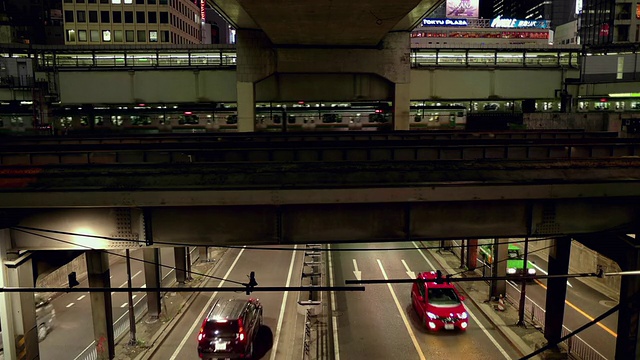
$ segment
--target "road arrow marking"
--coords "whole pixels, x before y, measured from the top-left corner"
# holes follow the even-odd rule
[[[362,277],[361,276],[361,271],[358,270],[358,266],[356,260],[357,259],[353,259],[354,270],[353,272],[357,280],[360,281]]]
[[[404,259],[401,260],[401,261],[404,266],[406,270],[407,275],[412,279],[415,279],[416,277],[416,276],[415,272],[411,271],[407,264],[406,263]]]

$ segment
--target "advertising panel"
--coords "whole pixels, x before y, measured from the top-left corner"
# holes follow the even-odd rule
[[[446,0],[446,18],[479,18],[479,0]]]

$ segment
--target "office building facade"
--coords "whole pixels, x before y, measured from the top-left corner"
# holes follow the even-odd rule
[[[192,1],[188,0],[63,0],[65,44],[70,45],[164,44],[195,44],[202,43],[202,19],[200,6]]]

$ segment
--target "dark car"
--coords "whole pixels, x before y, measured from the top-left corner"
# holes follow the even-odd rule
[[[238,358],[249,359],[253,357],[255,340],[263,321],[262,306],[257,299],[230,299],[226,300],[217,300],[204,320],[197,338],[198,342],[198,354],[201,359],[213,359]]]

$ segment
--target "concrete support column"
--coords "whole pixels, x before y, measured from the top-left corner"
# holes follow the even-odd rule
[[[16,336],[16,331],[14,325],[14,316],[11,297],[10,293],[0,292],[0,323],[2,330],[2,338],[4,350],[4,359],[13,360],[17,358],[16,353],[16,347],[9,344],[14,344]],[[3,287],[8,286],[8,272],[6,267],[7,255],[7,250],[10,246],[11,241],[9,229],[0,229],[0,286]]]
[[[144,269],[146,284],[148,288],[155,288],[160,287],[161,283],[160,260],[160,253],[158,248],[143,248],[143,259],[145,260]],[[161,299],[159,291],[147,291],[148,321],[155,321],[159,318],[161,311]]]
[[[97,359],[102,360],[107,360],[114,359],[115,353],[113,325],[112,302],[110,291],[104,291],[102,292],[90,292],[90,298],[92,311],[94,334],[97,352]],[[106,252],[99,250],[91,250],[86,252],[87,272],[89,287],[94,288],[110,288],[110,276],[108,256]]]
[[[620,308],[618,314],[618,319],[615,360],[640,359],[640,346],[638,346],[639,339],[640,309],[638,295],[640,292],[640,277],[636,276],[623,276],[621,280],[620,293]],[[640,248],[634,246],[628,248],[626,252],[626,263],[620,263],[621,271],[628,271],[640,269]]]
[[[548,342],[555,343],[561,338],[567,287],[567,278],[549,278],[547,281],[546,303],[545,324],[544,335]],[[548,265],[548,269],[549,275],[558,275],[567,274],[569,270],[569,265],[571,245],[571,238],[566,237],[551,240],[551,247],[549,248]]]
[[[183,285],[186,281],[186,272],[187,268],[186,255],[186,247],[174,247],[175,268],[176,282]]]
[[[493,250],[492,273],[492,276],[502,277],[506,276],[508,253],[508,238],[503,239],[494,239]],[[506,280],[492,280],[490,288],[490,296],[496,298],[500,295],[505,295],[506,291]]]
[[[394,89],[393,109],[394,119],[394,130],[409,130],[410,120],[410,83],[396,83]]]
[[[467,242],[466,260],[467,268],[471,270],[471,269],[475,269],[477,266],[478,249],[477,248],[478,240],[476,239],[468,239]]]
[[[43,331],[43,337],[46,333],[48,324],[37,324],[36,317],[36,310],[34,298],[34,293],[16,293],[11,295],[12,299],[12,309],[14,313],[14,328],[16,335],[16,353],[19,359],[39,359],[39,344],[38,335],[39,331]],[[35,287],[33,270],[33,266],[30,253],[27,253],[14,260],[5,262],[6,266],[8,281],[8,286],[15,287]]]
[[[237,126],[238,132],[251,132],[255,131],[255,86],[253,82],[245,82],[237,81],[237,113],[238,119]]]

